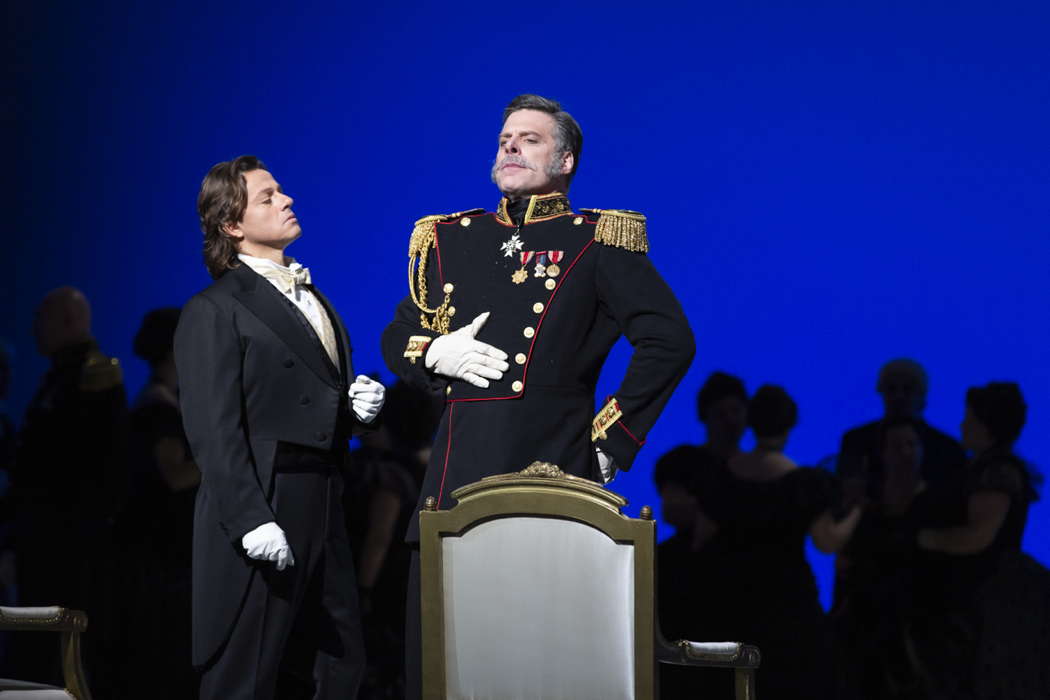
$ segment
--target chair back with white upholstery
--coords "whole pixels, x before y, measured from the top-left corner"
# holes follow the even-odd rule
[[[654,640],[653,565],[655,534],[653,521],[629,519],[619,511],[627,501],[592,482],[568,476],[549,463],[535,463],[523,472],[487,478],[453,492],[459,503],[450,510],[420,513],[424,697],[517,700],[548,698],[648,700],[654,696]]]

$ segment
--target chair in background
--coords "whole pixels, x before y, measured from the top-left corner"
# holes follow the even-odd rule
[[[642,508],[642,519],[631,519],[620,513],[627,500],[590,481],[566,475],[554,465],[537,461],[519,473],[494,476],[460,488],[452,494],[459,502],[449,510],[437,511],[431,498],[420,515],[423,693],[426,699],[497,697],[506,700],[545,698],[652,700],[657,697],[656,663],[734,668],[737,700],[754,700],[754,676],[760,660],[758,648],[737,643],[664,642],[657,625],[655,597],[655,527],[649,507]]]
[[[54,606],[46,607],[10,607],[0,606],[0,631],[60,632],[60,651],[65,688],[26,681],[0,679],[0,700],[87,700],[91,700],[81,659],[80,644],[80,634],[86,630],[87,618],[84,612]]]

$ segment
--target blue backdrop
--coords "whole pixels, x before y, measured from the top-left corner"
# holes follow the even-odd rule
[[[178,304],[207,284],[194,206],[199,181],[212,163],[248,152],[262,157],[295,201],[305,236],[291,248],[342,311],[354,337],[358,369],[383,371],[377,338],[405,290],[404,271],[410,225],[421,215],[496,205],[498,194],[487,178],[503,105],[519,92],[535,92],[560,99],[583,126],[586,145],[571,196],[575,206],[638,209],[649,216],[652,257],[681,298],[698,339],[698,357],[634,467],[614,485],[632,501],[628,512],[659,503],[650,480],[654,460],[677,443],[703,440],[694,412],[694,395],[707,373],[719,368],[745,377],[750,390],[765,382],[781,383],[797,398],[802,416],[787,453],[806,464],[832,454],[844,429],[880,415],[874,384],[878,365],[894,356],[911,356],[931,373],[928,420],[957,436],[966,386],[998,379],[1019,380],[1030,404],[1029,422],[1018,449],[1041,467],[1050,464],[1047,300],[1050,68],[1046,3],[888,2],[801,2],[498,4],[394,3],[271,4],[41,3],[10,9],[15,166],[8,245],[16,254],[3,285],[16,299],[0,330],[18,349],[12,412],[21,413],[47,363],[35,355],[29,333],[33,306],[47,290],[63,283],[81,287],[93,302],[102,349],[123,359],[132,394],[143,384],[146,368],[130,353],[131,339],[145,310]],[[1025,547],[1050,562],[1050,509],[1044,500],[1033,510]],[[604,375],[602,391],[613,391],[630,350],[619,346]],[[814,557],[822,579],[828,576],[828,560]]]

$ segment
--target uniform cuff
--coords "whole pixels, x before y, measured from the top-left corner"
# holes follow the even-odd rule
[[[625,471],[629,470],[640,448],[644,445],[644,441],[638,437],[624,424],[622,411],[616,398],[612,396],[592,420],[591,440],[606,453],[612,457],[617,467]]]

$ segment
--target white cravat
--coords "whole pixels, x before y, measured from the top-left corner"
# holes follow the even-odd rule
[[[313,328],[320,339],[327,354],[335,366],[339,369],[339,360],[334,330],[329,316],[310,289],[305,286],[311,284],[310,271],[290,257],[288,266],[280,265],[270,260],[238,253],[238,258],[254,271],[266,279],[301,311]]]

